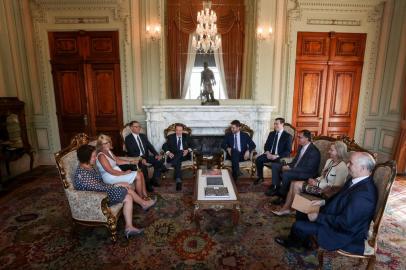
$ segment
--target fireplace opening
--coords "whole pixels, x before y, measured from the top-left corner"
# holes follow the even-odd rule
[[[221,153],[222,150],[221,145],[222,141],[223,143],[224,136],[222,135],[192,135],[191,137],[194,148],[197,152],[198,153],[204,155],[212,155]]]

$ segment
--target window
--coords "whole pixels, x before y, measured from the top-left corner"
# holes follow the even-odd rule
[[[224,87],[220,78],[220,74],[218,69],[216,66],[214,57],[213,53],[207,54],[197,53],[194,65],[192,69],[190,80],[186,94],[185,99],[200,99],[200,96],[203,89],[201,85],[201,73],[204,69],[203,66],[204,62],[207,62],[209,66],[208,67],[214,74],[216,84],[212,86],[214,94],[214,99],[225,99],[226,97]]]

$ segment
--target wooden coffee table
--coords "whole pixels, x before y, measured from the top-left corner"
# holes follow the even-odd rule
[[[196,180],[194,194],[194,207],[193,220],[198,228],[200,228],[200,220],[201,218],[200,211],[207,209],[212,209],[218,211],[225,209],[230,209],[232,212],[232,221],[234,226],[238,224],[240,213],[240,203],[237,189],[233,180],[228,170],[224,169],[221,170],[223,182],[228,189],[230,197],[224,198],[206,198],[204,195],[204,188],[206,185],[206,177],[201,175],[203,170],[199,169],[196,176]]]

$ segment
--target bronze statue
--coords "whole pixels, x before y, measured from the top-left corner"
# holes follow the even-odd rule
[[[201,73],[201,87],[203,84],[203,90],[201,94],[202,99],[204,95],[206,101],[202,101],[202,105],[219,105],[219,104],[218,100],[215,100],[214,96],[214,92],[211,86],[216,84],[216,81],[213,72],[208,67],[208,63],[204,61],[204,69]]]

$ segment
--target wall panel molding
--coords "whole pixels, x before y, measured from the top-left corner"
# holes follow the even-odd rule
[[[33,22],[35,50],[39,73],[41,94],[41,106],[44,110],[45,117],[40,120],[46,122],[47,126],[48,148],[43,145],[45,142],[41,141],[41,148],[48,152],[50,156],[60,148],[59,135],[56,114],[56,110],[51,69],[49,63],[49,49],[47,31],[75,31],[79,30],[92,31],[118,30],[119,34],[120,50],[120,56],[121,86],[124,122],[131,118],[131,108],[134,108],[134,99],[130,93],[134,90],[133,83],[133,69],[130,11],[130,0],[73,0],[69,1],[51,0],[34,0],[30,2],[30,8]],[[39,137],[42,133],[36,132],[38,143],[42,138]],[[36,122],[33,127],[38,126],[43,124],[43,122]]]
[[[360,91],[360,95],[357,118],[357,124],[355,132],[355,139],[358,143],[363,141],[365,129],[365,119],[369,112],[370,99],[374,81],[381,26],[381,20],[384,7],[385,1],[381,0],[370,0],[354,1],[342,3],[331,0],[322,1],[314,0],[290,0],[288,6],[288,28],[289,52],[288,59],[287,96],[285,105],[287,114],[287,119],[289,122],[292,118],[295,66],[297,38],[297,32],[301,31],[316,32],[328,32],[332,31],[339,32],[367,33],[367,40],[365,52]],[[308,24],[309,21],[322,19],[339,21],[348,20],[348,18],[356,18],[361,22],[359,26],[351,26],[331,24],[325,25],[318,25]]]

